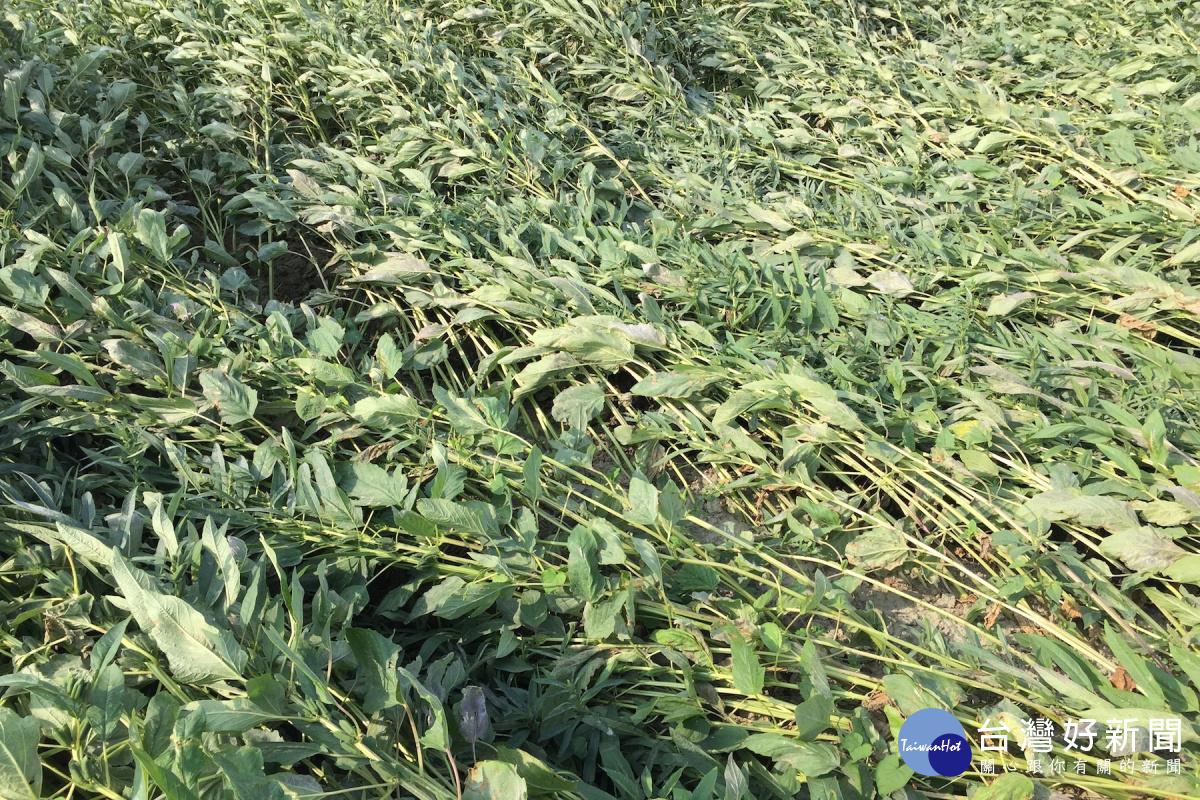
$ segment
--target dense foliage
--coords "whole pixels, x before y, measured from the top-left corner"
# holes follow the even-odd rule
[[[516,0],[494,5],[388,0],[8,0],[0,10],[0,560],[0,797],[213,798],[869,798],[1192,797],[1200,795],[1195,724],[1200,706],[1200,290],[1190,282],[1200,258],[1200,10],[1186,1],[755,2]],[[915,778],[895,753],[903,717],[924,706],[949,708],[970,731],[997,719],[1012,729],[1010,762],[1025,767],[1021,719],[1179,720],[1183,774],[1096,774],[1102,741],[1082,774],[983,776],[980,759],[957,780]]]

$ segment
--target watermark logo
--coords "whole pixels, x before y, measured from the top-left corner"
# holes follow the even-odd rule
[[[971,766],[972,752],[962,724],[950,713],[941,709],[930,708],[917,711],[906,719],[899,732],[899,752],[904,763],[918,774],[929,776],[955,777],[965,772]]]

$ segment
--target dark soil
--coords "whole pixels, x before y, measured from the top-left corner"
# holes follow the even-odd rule
[[[303,301],[315,290],[329,288],[330,284],[323,272],[334,253],[324,242],[298,239],[289,242],[289,251],[273,261],[274,282],[272,299],[288,303],[297,303]],[[264,295],[269,295],[269,276],[265,274],[260,277],[260,287]]]

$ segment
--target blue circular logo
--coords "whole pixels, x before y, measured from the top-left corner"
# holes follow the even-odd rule
[[[970,767],[972,756],[971,748],[962,725],[953,715],[943,709],[921,709],[907,718],[902,725],[899,734],[899,751],[904,763],[916,773],[927,776],[955,777],[962,774]]]

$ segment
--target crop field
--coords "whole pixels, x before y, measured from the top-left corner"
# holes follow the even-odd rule
[[[762,0],[479,0],[3,0],[0,20],[0,799],[697,800],[1200,798],[1200,5],[1182,0]],[[950,711],[966,731],[974,756],[962,774],[917,774],[899,750],[902,724],[923,708]],[[1075,734],[1093,719],[1094,747]]]

